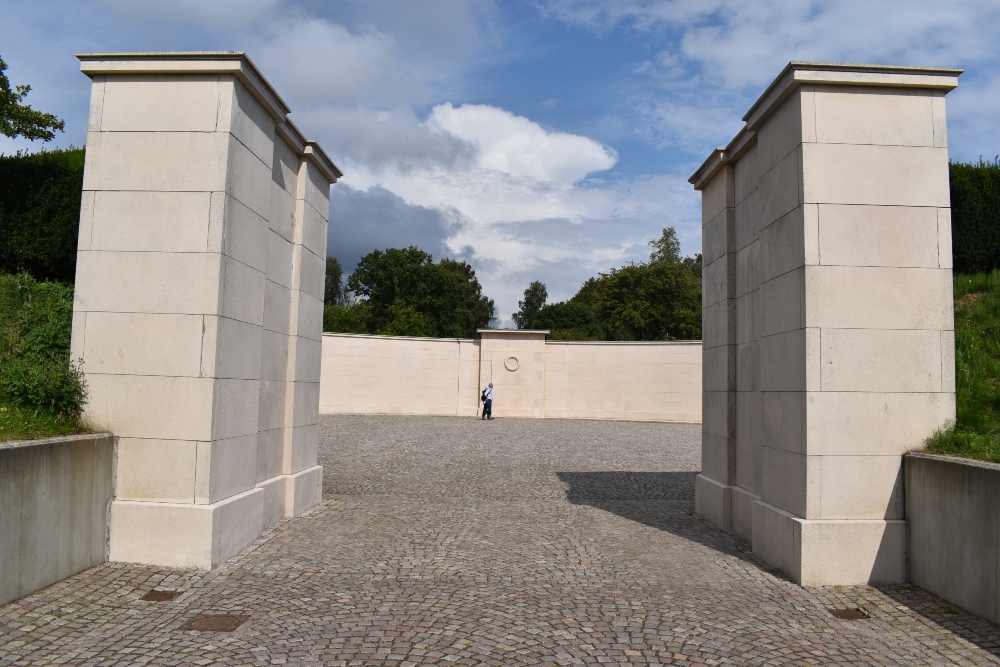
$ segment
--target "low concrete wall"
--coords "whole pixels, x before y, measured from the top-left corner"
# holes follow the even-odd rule
[[[544,341],[544,331],[482,331],[482,340],[397,337],[326,333],[323,337],[320,409],[321,414],[373,414],[478,415],[480,390],[489,382],[495,383],[495,415],[512,416],[699,422],[702,414],[701,342],[584,342]]]
[[[109,434],[87,434],[32,441],[0,443],[0,605],[15,600],[95,565],[106,561],[106,547],[108,508],[113,492],[113,436]]]
[[[1000,465],[949,457],[911,453],[904,457],[906,519],[908,523],[910,581],[977,615],[1000,624],[1000,490]]]

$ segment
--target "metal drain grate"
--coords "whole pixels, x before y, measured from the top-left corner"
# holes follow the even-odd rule
[[[180,628],[184,630],[213,631],[229,632],[234,630],[251,617],[248,615],[202,615],[191,620]]]
[[[151,590],[139,599],[146,601],[158,602],[162,601],[172,601],[181,595],[181,591],[171,590]]]
[[[836,618],[842,620],[860,620],[870,618],[869,614],[857,608],[852,609],[829,609],[828,611]]]

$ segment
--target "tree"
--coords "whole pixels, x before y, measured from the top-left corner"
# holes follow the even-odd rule
[[[545,285],[538,281],[533,281],[524,292],[524,299],[518,303],[519,311],[512,314],[512,318],[519,329],[530,329],[534,327],[534,319],[545,304],[547,297],[547,290]]]
[[[494,315],[494,302],[482,294],[482,289],[473,269],[466,262],[444,259],[436,265],[432,256],[414,246],[403,249],[376,250],[362,258],[347,282],[347,288],[367,308],[366,333],[450,337],[475,337],[477,329],[487,327]]]
[[[342,267],[339,261],[335,256],[326,258],[324,305],[340,305],[343,300],[343,272]]]
[[[601,284],[592,307],[601,323],[607,322],[627,335],[629,340],[695,340],[701,338],[701,283],[686,266],[680,263],[661,261],[647,264],[628,265],[602,275]]]
[[[650,262],[662,261],[677,262],[681,262],[680,251],[680,243],[677,237],[676,231],[673,227],[663,228],[660,239],[651,240],[648,245],[654,249],[650,256]]]
[[[596,317],[606,340],[695,340],[701,338],[701,254],[685,258],[680,258],[680,246],[675,230],[671,227],[664,229],[660,238],[649,243],[653,250],[648,263],[630,264],[587,280],[570,302],[588,307]]]
[[[549,338],[556,340],[604,340],[604,332],[593,311],[587,306],[581,303],[567,302],[558,302],[542,307],[534,320],[533,327],[550,330]]]
[[[54,138],[54,130],[64,131],[64,122],[55,116],[32,109],[29,105],[21,103],[30,91],[30,86],[25,84],[16,85],[12,90],[8,77],[4,73],[8,67],[0,56],[0,134],[13,138],[20,136],[30,140],[41,139],[44,143]]]

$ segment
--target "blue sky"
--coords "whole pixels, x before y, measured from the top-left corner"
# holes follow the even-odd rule
[[[951,157],[966,161],[1000,154],[1000,3],[992,1],[784,0],[617,0],[613,3],[594,0],[353,0],[334,2],[315,0],[58,0],[32,2],[0,0],[0,50],[13,83],[31,83],[30,104],[66,119],[67,129],[50,146],[84,145],[89,83],[72,54],[86,51],[245,50],[293,108],[292,118],[309,137],[318,140],[346,174],[331,192],[330,250],[349,268],[370,249],[415,244],[436,255],[470,260],[505,325],[529,281],[545,281],[552,301],[570,297],[587,277],[648,255],[647,242],[665,226],[676,227],[686,254],[700,252],[699,198],[685,180],[716,145],[724,145],[740,127],[743,113],[790,59],[955,67],[967,69],[948,101]],[[25,142],[0,140],[0,152],[29,147]]]

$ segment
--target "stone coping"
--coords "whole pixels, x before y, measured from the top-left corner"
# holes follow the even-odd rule
[[[97,433],[85,433],[31,440],[20,440],[0,442],[0,451],[5,450],[25,448],[32,447],[92,440],[108,437],[113,437],[113,433],[105,432]]]
[[[276,130],[297,153],[313,162],[331,184],[343,176],[342,172],[317,143],[307,139],[288,117],[292,111],[244,51],[193,51],[189,52],[158,52],[80,53],[75,56],[81,61],[80,70],[91,78],[98,75],[109,76],[155,74],[228,74],[237,77],[264,107],[276,122]]]
[[[958,86],[958,78],[965,70],[957,69],[839,63],[791,61],[764,91],[743,117],[745,125],[726,146],[716,148],[688,180],[699,191],[714,175],[722,165],[735,161],[744,150],[753,144],[756,138],[756,128],[799,86],[805,84],[892,87],[949,91]]]
[[[1000,472],[1000,464],[974,459],[970,459],[956,456],[933,454],[922,452],[908,452],[903,456],[911,458],[918,458],[932,460],[959,465],[965,465],[984,469],[997,472]]]
[[[666,341],[578,341],[546,340],[544,344],[577,345],[645,345],[649,346],[666,345],[677,345],[702,344],[702,340]],[[442,342],[462,342],[475,343],[479,339],[446,338],[424,337],[392,336],[365,334],[356,334],[332,332],[323,332],[323,336],[376,339],[383,340],[422,340]],[[544,333],[540,331],[522,330],[526,333]],[[496,332],[499,330],[481,330],[487,332]],[[515,332],[518,330],[505,330]]]
[[[520,334],[549,334],[551,330],[537,330],[505,329],[491,329],[487,328],[485,329],[477,329],[477,333],[484,334],[482,333],[503,334],[509,335]]]

